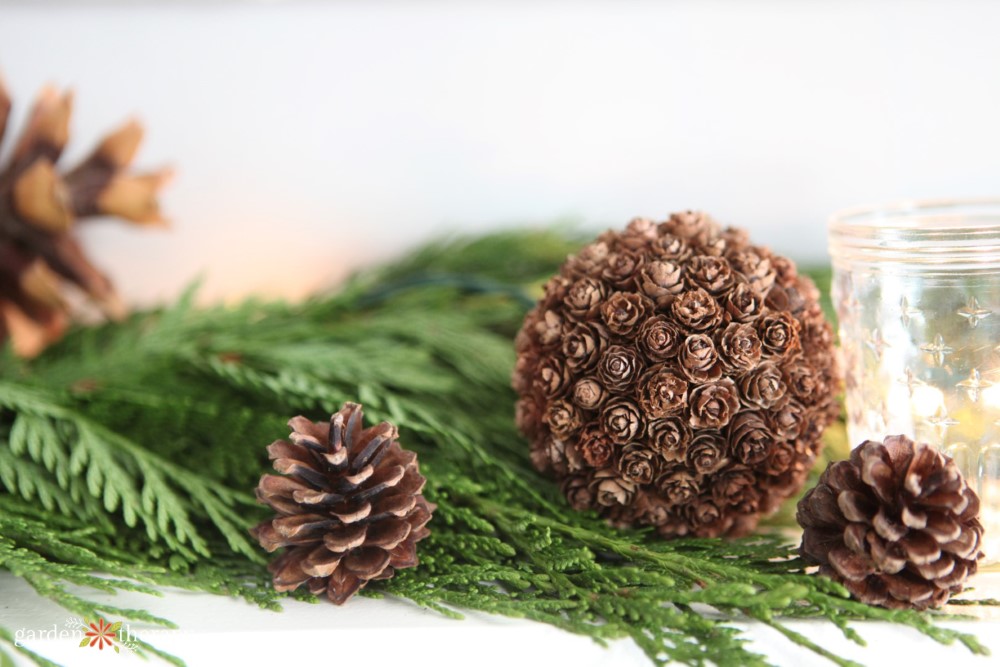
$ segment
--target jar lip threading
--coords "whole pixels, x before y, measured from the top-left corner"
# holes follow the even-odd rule
[[[832,215],[829,222],[829,236],[830,252],[835,262],[905,265],[915,265],[954,263],[954,270],[1000,268],[1000,198],[977,198],[973,199],[941,199],[904,201],[888,205],[855,207],[840,211]]]

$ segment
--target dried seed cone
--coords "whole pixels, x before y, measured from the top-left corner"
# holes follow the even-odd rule
[[[386,422],[364,429],[362,408],[359,404],[347,403],[327,423],[313,422],[301,416],[290,419],[291,441],[278,440],[267,447],[275,469],[284,475],[263,475],[256,490],[258,501],[271,507],[278,514],[250,531],[270,553],[282,547],[285,551],[270,564],[275,589],[287,592],[305,584],[313,594],[326,593],[331,601],[341,605],[371,580],[391,578],[397,569],[417,566],[416,543],[430,534],[426,526],[435,507],[421,495],[426,479],[420,474],[415,453],[399,447],[397,428]]]
[[[974,490],[970,489],[953,461],[926,444],[914,442],[902,435],[886,437],[884,442],[867,441],[853,451],[849,460],[830,464],[817,483],[798,504],[797,519],[804,529],[800,553],[809,562],[820,565],[820,572],[843,583],[856,598],[866,603],[891,608],[936,608],[945,604],[951,595],[960,592],[967,577],[976,572],[983,529],[978,519],[979,499]]]
[[[166,170],[142,174],[131,173],[129,166],[142,138],[142,128],[133,120],[104,138],[88,157],[68,171],[59,171],[56,166],[68,140],[73,95],[46,88],[38,97],[30,113],[24,130],[13,146],[8,162],[0,167],[0,345],[10,337],[16,353],[32,357],[61,336],[66,327],[70,309],[63,290],[64,284],[73,284],[108,317],[119,318],[125,311],[109,279],[89,262],[75,234],[76,223],[95,217],[114,216],[138,225],[165,225],[157,204],[157,192],[170,176]],[[0,79],[0,145],[6,131],[12,102]]]
[[[595,509],[615,525],[654,525],[662,536],[743,535],[801,487],[821,447],[821,432],[837,413],[832,332],[821,311],[815,285],[798,274],[792,262],[750,242],[744,231],[722,228],[703,213],[676,213],[663,223],[637,218],[622,232],[608,231],[568,260],[546,286],[545,296],[527,316],[516,342],[518,356],[512,384],[519,395],[515,419],[531,443],[531,459],[538,469],[556,476],[573,508]]]

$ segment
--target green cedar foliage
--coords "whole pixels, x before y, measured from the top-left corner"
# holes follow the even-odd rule
[[[138,610],[93,604],[75,590],[137,590],[155,594],[157,584],[237,596],[276,610],[282,597],[270,589],[265,556],[246,531],[267,514],[253,500],[253,487],[268,467],[265,446],[288,433],[285,422],[297,413],[322,420],[347,400],[363,402],[369,419],[396,422],[404,445],[418,452],[429,500],[438,503],[430,537],[419,545],[421,565],[366,588],[365,595],[393,594],[453,617],[468,609],[540,621],[602,641],[630,636],[655,663],[766,665],[767,657],[750,652],[732,620],[757,619],[838,664],[848,663],[783,625],[784,618],[821,617],[835,624],[853,641],[863,642],[848,620],[879,619],[909,625],[941,642],[960,641],[975,653],[986,653],[972,636],[937,627],[929,614],[880,610],[850,600],[842,586],[805,572],[792,547],[779,537],[765,535],[737,541],[694,539],[661,541],[643,531],[616,532],[593,515],[570,511],[555,486],[531,469],[527,445],[512,426],[512,339],[541,284],[581,242],[564,231],[523,231],[436,243],[383,269],[357,276],[335,294],[319,296],[297,305],[248,301],[234,307],[194,308],[194,287],[168,308],[134,315],[125,322],[77,330],[31,363],[0,355],[0,565],[78,616],[137,620],[169,626],[171,622]],[[0,627],[0,665],[10,658],[11,631]],[[177,664],[179,659],[141,647]],[[791,522],[788,506],[779,518]],[[39,665],[47,661],[24,650]]]

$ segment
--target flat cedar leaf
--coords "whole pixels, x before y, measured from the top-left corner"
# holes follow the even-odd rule
[[[26,423],[30,417],[21,415],[14,420],[8,435],[7,443],[12,453],[16,455],[22,455],[28,448],[27,427]]]

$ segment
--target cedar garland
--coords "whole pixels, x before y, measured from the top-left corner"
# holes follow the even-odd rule
[[[259,444],[283,435],[288,414],[326,412],[348,400],[361,400],[372,419],[392,421],[420,459],[427,500],[436,503],[432,534],[420,543],[420,565],[364,588],[362,595],[393,594],[454,617],[462,608],[531,619],[603,641],[631,637],[654,663],[764,665],[767,659],[749,650],[733,620],[755,618],[842,666],[845,661],[786,627],[787,617],[827,619],[857,641],[862,627],[848,628],[847,619],[875,619],[907,625],[941,642],[960,641],[977,654],[987,652],[974,636],[936,625],[928,614],[880,609],[851,600],[842,586],[822,577],[805,575],[794,548],[779,538],[656,540],[641,532],[612,530],[594,515],[568,509],[557,487],[534,473],[510,416],[511,341],[526,311],[526,290],[542,283],[580,240],[557,232],[512,232],[431,245],[386,267],[357,277],[336,293],[296,304],[248,302],[225,308],[195,309],[191,291],[168,308],[134,315],[123,322],[76,330],[30,363],[0,352],[0,564],[76,615],[170,624],[143,612],[91,601],[86,591],[172,586],[238,596],[273,609],[280,603],[261,553],[245,531],[267,516],[250,491],[269,465]],[[0,628],[0,653],[15,651],[12,630]],[[841,426],[829,430],[828,450],[844,446]],[[680,474],[671,487],[683,495],[686,481]],[[672,425],[660,436],[666,444],[676,438]],[[704,604],[721,613],[704,615]]]

